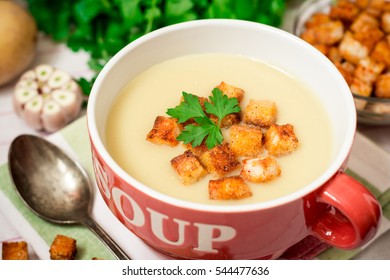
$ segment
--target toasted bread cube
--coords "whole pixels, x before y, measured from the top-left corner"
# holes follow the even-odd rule
[[[370,28],[377,28],[379,27],[379,23],[378,19],[369,14],[362,12],[364,13],[359,14],[359,15],[355,21],[354,21],[350,27],[350,29],[354,32],[358,32],[363,29]]]
[[[210,180],[208,187],[209,194],[209,198],[213,200],[236,200],[246,198],[252,196],[252,191],[242,178],[238,176],[233,176],[231,177],[227,177],[220,179],[214,180]]]
[[[176,139],[181,131],[180,126],[175,118],[168,117],[162,116],[157,116],[154,123],[153,127],[147,135],[146,139],[151,142],[157,144],[164,144],[172,147],[178,145],[179,141]]]
[[[387,33],[390,33],[390,12],[386,12],[382,14],[381,19],[381,26],[383,30]]]
[[[229,127],[235,124],[237,124],[241,122],[241,117],[240,113],[231,113],[233,114],[229,114],[223,118],[221,122],[220,127],[223,128]],[[214,115],[211,114],[209,117],[210,117],[211,121],[215,122],[213,123],[218,123],[218,117]]]
[[[381,12],[382,12],[385,7],[385,2],[386,4],[387,0],[371,0],[366,7],[366,11],[367,10],[374,10],[378,12],[374,15],[378,17]]]
[[[351,92],[357,95],[365,96],[366,97],[371,95],[373,90],[373,88],[372,83],[370,83],[360,80],[356,76],[350,86]],[[355,98],[354,100],[355,106],[358,109],[364,109],[368,102],[362,99]]]
[[[248,124],[252,124],[257,125],[263,127],[268,127],[276,122],[277,116],[277,108],[275,103],[271,101],[267,100],[255,100],[251,99],[248,104],[243,113],[243,121]]]
[[[368,56],[369,52],[369,50],[367,46],[366,46],[362,43],[354,38],[352,34],[350,32],[346,32],[346,33],[341,42],[340,43],[339,48],[340,54],[343,58],[352,63],[356,64],[362,59]]]
[[[355,71],[355,77],[359,79],[364,82],[371,83],[375,82],[380,73],[384,70],[385,66],[383,62],[378,62],[370,57],[366,57],[368,58],[363,59],[359,62]]]
[[[209,150],[205,142],[202,142],[202,144],[195,147],[193,147],[191,143],[185,144],[183,144],[183,145],[186,150],[190,150],[195,156],[199,157],[205,152]]]
[[[330,21],[305,29],[300,36],[304,40],[321,50],[327,50],[326,46],[330,46],[335,44],[339,42],[343,38],[344,32],[344,26],[341,21]]]
[[[363,9],[367,8],[371,1],[372,0],[356,0],[355,2],[358,7],[362,9]]]
[[[242,98],[243,99],[245,91],[242,89],[228,84],[223,81],[216,87],[219,89],[227,96],[230,98],[237,98],[238,102],[241,102]]]
[[[269,156],[266,156],[258,158],[252,158],[243,160],[243,167],[241,171],[240,176],[245,180],[250,182],[259,183],[267,182],[276,178],[281,175],[281,169],[277,161],[273,157]]]
[[[316,43],[312,45],[323,54],[326,56],[328,56],[328,55],[330,48],[329,46],[325,44],[320,44]]]
[[[369,52],[371,52],[375,46],[384,36],[384,32],[377,28],[367,27],[365,27],[354,33],[354,39],[355,39],[360,42],[365,46],[367,47]]]
[[[232,150],[238,157],[243,156],[254,157],[258,155],[263,151],[262,142],[262,131],[260,127],[249,125],[241,124],[234,125],[230,128],[229,135],[229,145]]]
[[[185,185],[189,185],[194,183],[204,176],[207,175],[207,171],[194,154],[189,150],[187,150],[182,154],[176,157],[171,160],[171,165],[176,172],[180,178],[182,183]]]
[[[386,67],[389,67],[390,65],[390,46],[386,40],[380,40],[375,46],[371,54],[371,58],[379,62],[380,62],[384,63]]]
[[[352,84],[354,77],[354,73],[355,69],[354,65],[348,62],[343,62],[345,63],[335,63],[335,65],[346,81],[348,85]]]
[[[17,242],[3,242],[2,245],[2,259],[5,260],[28,260],[28,247],[26,242],[24,241],[19,241]]]
[[[300,38],[312,45],[317,44],[316,31],[314,27],[311,28],[306,29],[300,34]]]
[[[390,98],[390,73],[387,73],[380,75],[376,81],[375,86],[375,96],[381,98]]]
[[[316,39],[316,43],[328,45],[332,45],[338,42],[343,38],[344,32],[344,27],[341,21],[331,21],[324,23],[315,27],[314,28],[315,35]]]
[[[349,1],[342,0],[337,2],[337,4],[331,7],[329,14],[332,19],[336,19],[341,20],[346,23],[350,23],[354,21],[357,17],[359,15],[360,11],[359,7],[356,6],[356,4]]]
[[[215,177],[220,178],[233,171],[240,167],[240,163],[237,159],[234,153],[230,148],[228,143],[225,143],[218,145],[202,154],[200,158],[201,163],[206,167],[207,171]]]
[[[265,141],[264,145],[268,152],[268,154],[273,156],[278,157],[290,154],[298,148],[299,141],[295,134],[293,125],[289,124],[281,125],[273,124],[267,131],[265,135]]]
[[[77,250],[76,240],[70,237],[63,235],[57,235],[53,241],[49,249],[50,255],[51,260],[74,260]]]
[[[305,28],[308,29],[322,24],[327,22],[331,21],[329,14],[320,12],[315,12],[305,23]]]
[[[342,57],[340,54],[338,47],[330,47],[327,53],[327,57],[334,63],[342,63],[343,58]]]

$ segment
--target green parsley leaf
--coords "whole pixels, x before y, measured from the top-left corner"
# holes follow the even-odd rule
[[[195,124],[187,124],[184,129],[177,138],[177,140],[182,141],[186,144],[192,143],[193,148],[194,147],[198,146],[205,142],[206,146],[210,149],[222,143],[223,141],[223,136],[220,127],[222,118],[230,114],[240,112],[240,109],[237,98],[230,98],[222,93],[223,92],[216,88],[212,92],[212,96],[209,97],[212,102],[213,103],[205,102],[206,113],[213,114],[218,117],[218,124],[214,123],[206,114],[203,109],[197,96],[183,91],[182,94],[184,98],[183,102],[174,108],[171,108],[166,111],[168,115],[177,119],[179,123],[183,123],[191,119],[197,123]]]
[[[177,118],[179,123],[183,123],[192,118],[202,117],[206,117],[206,116],[200,104],[199,100],[197,96],[183,91],[182,94],[184,98],[184,102],[172,109],[167,109],[167,114],[171,116],[172,117]]]
[[[206,113],[213,114],[218,117],[219,122],[218,124],[220,127],[222,119],[226,116],[232,113],[237,113],[241,110],[238,104],[238,102],[237,98],[229,98],[228,96],[224,95],[220,89],[216,88],[214,88],[212,92],[212,96],[210,96],[210,100],[214,103],[205,102]]]

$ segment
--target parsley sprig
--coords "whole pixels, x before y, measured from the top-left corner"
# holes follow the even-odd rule
[[[230,114],[240,112],[240,109],[237,98],[230,98],[222,93],[218,88],[214,88],[210,97],[211,103],[207,101],[205,103],[205,112],[203,109],[197,96],[183,91],[182,93],[184,100],[183,102],[174,108],[171,108],[166,111],[168,115],[177,119],[179,123],[184,123],[192,119],[196,124],[187,124],[184,129],[177,138],[177,140],[182,141],[186,144],[192,143],[193,148],[194,147],[201,145],[204,140],[206,145],[210,149],[222,143],[223,139],[221,128],[221,123],[224,117]],[[214,115],[218,118],[217,123],[213,122],[206,113]]]

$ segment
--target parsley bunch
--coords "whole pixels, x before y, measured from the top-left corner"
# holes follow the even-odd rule
[[[56,41],[65,43],[74,51],[84,50],[90,54],[89,67],[98,74],[111,57],[130,42],[147,33],[158,28],[176,23],[198,19],[215,18],[222,18],[241,19],[259,22],[278,27],[281,23],[285,8],[285,0],[69,0],[63,1],[41,0],[26,0],[29,10],[34,17],[40,30],[50,36]],[[85,94],[88,96],[94,80],[88,81],[81,78],[80,82]]]
[[[195,124],[188,124],[176,139],[182,141],[186,144],[191,143],[193,147],[200,146],[205,139],[206,146],[210,149],[223,142],[223,136],[221,130],[221,122],[224,117],[230,114],[240,112],[240,109],[237,98],[229,98],[225,95],[218,88],[214,88],[210,97],[212,103],[205,101],[205,112],[203,109],[197,96],[186,92],[181,92],[184,98],[183,102],[174,108],[171,108],[166,111],[168,115],[177,119],[179,123],[184,123],[192,119],[197,123]],[[218,122],[214,123],[206,114],[206,113],[214,115],[218,118]]]

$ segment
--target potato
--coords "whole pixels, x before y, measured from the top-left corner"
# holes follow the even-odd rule
[[[20,75],[32,62],[35,56],[37,41],[37,25],[34,19],[28,11],[18,4],[12,1],[0,1],[0,82],[0,86],[4,85]]]

